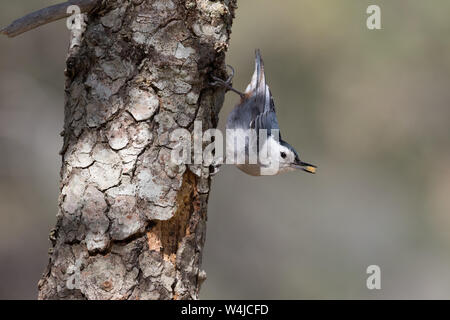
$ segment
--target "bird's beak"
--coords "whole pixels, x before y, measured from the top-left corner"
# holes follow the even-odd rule
[[[292,167],[302,170],[309,173],[315,174],[316,172],[317,166],[304,162],[300,161],[292,165]]]

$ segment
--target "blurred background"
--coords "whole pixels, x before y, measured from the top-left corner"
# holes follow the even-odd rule
[[[201,299],[361,299],[450,298],[450,40],[449,0],[398,0],[394,1],[332,0],[239,0],[227,61],[237,70],[233,86],[242,91],[249,81],[253,70],[254,48],[261,48],[268,79],[274,97],[283,137],[296,148],[303,160],[317,164],[319,168],[316,176],[300,172],[273,177],[249,177],[233,167],[224,166],[214,180],[209,202],[207,239],[203,264],[208,276],[201,293]],[[63,20],[10,39],[0,38],[0,299],[36,299],[38,281],[47,263],[48,233],[55,223],[59,179],[60,159],[58,152],[62,145],[64,71],[69,35]],[[19,16],[60,1],[29,0],[21,1],[1,0],[0,25],[4,26]],[[382,30],[371,31],[366,28],[366,7],[377,3],[381,8]],[[381,267],[381,290],[368,290],[366,268],[373,263]],[[221,115],[220,128],[224,128],[226,117],[238,100],[238,96],[228,93]]]

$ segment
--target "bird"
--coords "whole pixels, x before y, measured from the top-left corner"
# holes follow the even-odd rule
[[[226,124],[227,134],[227,151],[229,147],[235,152],[231,156],[245,155],[245,160],[243,163],[237,162],[236,166],[245,173],[252,176],[273,175],[285,172],[300,170],[314,174],[316,173],[317,166],[301,160],[298,153],[291,145],[281,138],[280,129],[276,113],[275,106],[272,94],[267,82],[260,50],[256,48],[255,53],[255,69],[251,81],[246,88],[245,92],[241,92],[232,87],[231,82],[234,75],[234,70],[231,66],[227,66],[231,69],[231,76],[224,80],[212,75],[213,82],[211,84],[215,86],[223,86],[228,90],[238,94],[241,99],[228,116]],[[259,156],[256,161],[250,161],[249,152],[254,147],[250,145],[251,138],[239,136],[252,130],[256,132],[256,149]],[[230,140],[227,133],[231,131],[234,132],[236,136],[245,142],[236,145],[234,137]],[[261,156],[261,150],[269,150],[267,158],[262,161]],[[267,133],[267,138],[261,140],[261,129],[264,134]],[[268,170],[271,168],[275,168],[275,170]]]

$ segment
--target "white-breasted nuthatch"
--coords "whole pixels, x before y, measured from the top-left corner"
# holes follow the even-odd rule
[[[301,161],[298,154],[294,148],[285,141],[281,139],[273,98],[270,90],[266,82],[263,62],[261,56],[260,51],[256,49],[255,66],[255,70],[251,80],[244,93],[234,89],[231,85],[231,81],[235,71],[229,66],[233,72],[230,77],[226,80],[214,77],[213,85],[221,85],[230,90],[240,95],[241,100],[235,107],[229,115],[227,120],[226,129],[230,129],[239,132],[247,132],[250,130],[255,130],[258,141],[260,140],[260,130],[265,130],[264,133],[267,133],[267,138],[264,143],[269,153],[269,162],[263,162],[259,159],[253,164],[249,163],[247,155],[250,149],[248,137],[244,137],[245,142],[236,147],[234,139],[231,142],[235,155],[242,154],[246,155],[246,159],[245,163],[238,163],[237,167],[247,174],[255,176],[260,176],[263,168],[273,163],[277,163],[277,169],[275,174],[298,169],[311,173],[315,173],[317,166]],[[257,151],[259,154],[260,143],[256,143]],[[227,145],[230,143],[227,135]]]

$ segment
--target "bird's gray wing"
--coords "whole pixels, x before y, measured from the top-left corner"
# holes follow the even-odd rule
[[[277,130],[279,130],[279,126],[278,121],[276,115],[274,111],[267,111],[258,115],[252,120],[250,124],[250,128],[255,129],[259,132],[259,129],[265,129],[267,130],[267,134],[270,135],[272,129]]]

